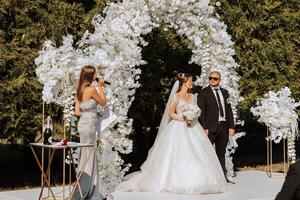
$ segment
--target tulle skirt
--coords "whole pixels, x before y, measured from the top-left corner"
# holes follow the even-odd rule
[[[127,176],[125,181],[117,186],[116,191],[125,191],[148,192],[163,193],[167,192],[172,193],[188,193],[192,194],[209,193],[219,193],[229,190],[225,179],[224,174],[214,149],[209,139],[205,133],[201,125],[197,122],[191,127],[187,127],[185,122],[172,120],[161,133],[157,138],[151,150],[149,151],[147,159],[141,167],[141,171],[135,172]]]

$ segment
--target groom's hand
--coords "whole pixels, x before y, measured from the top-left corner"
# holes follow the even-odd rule
[[[229,131],[229,136],[234,136],[235,134],[235,129],[231,128],[229,128],[228,133]]]
[[[210,134],[209,133],[209,130],[207,129],[204,130],[206,135]]]

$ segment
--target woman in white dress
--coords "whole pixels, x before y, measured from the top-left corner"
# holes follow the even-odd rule
[[[217,193],[226,191],[228,187],[222,169],[212,145],[199,122],[196,116],[193,121],[187,121],[184,113],[187,106],[195,107],[199,110],[196,97],[187,91],[192,87],[192,75],[180,73],[177,77],[178,79],[173,87],[159,128],[157,137],[153,146],[149,152],[146,160],[141,167],[141,171],[130,174],[125,178],[128,179],[117,186],[116,191],[125,191],[148,192],[163,193],[167,192],[172,193],[186,193],[190,194],[211,193]]]

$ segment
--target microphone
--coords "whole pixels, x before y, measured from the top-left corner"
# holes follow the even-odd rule
[[[104,81],[105,84],[110,85],[111,85],[111,83],[107,81]]]
[[[104,84],[110,85],[111,83],[107,81],[104,81]],[[95,78],[96,81],[99,82],[99,78],[97,78],[99,77]]]

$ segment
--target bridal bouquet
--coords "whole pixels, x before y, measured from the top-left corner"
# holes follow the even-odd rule
[[[187,124],[188,127],[191,127],[193,121],[199,117],[201,112],[200,113],[200,109],[197,105],[187,104],[188,105],[184,105],[182,113],[183,118]]]

